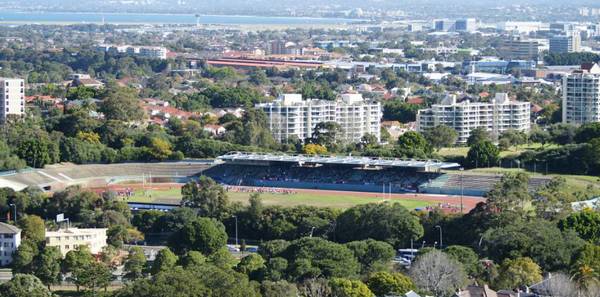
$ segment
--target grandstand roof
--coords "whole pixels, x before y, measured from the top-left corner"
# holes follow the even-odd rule
[[[293,155],[262,153],[239,152],[232,152],[217,158],[226,162],[246,161],[251,162],[273,162],[296,163],[328,164],[335,165],[381,166],[382,167],[399,167],[423,169],[428,170],[437,169],[454,168],[461,166],[457,163],[452,163],[442,162],[438,160],[423,160],[407,159],[385,158],[354,156],[325,156],[303,155]]]

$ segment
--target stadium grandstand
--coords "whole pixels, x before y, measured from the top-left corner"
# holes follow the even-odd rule
[[[373,192],[404,193],[408,192],[453,195],[483,196],[501,179],[502,175],[472,173],[468,174],[458,174],[459,164],[443,162],[436,160],[423,160],[379,158],[356,156],[318,156],[233,152],[217,158],[224,163],[212,167],[203,173],[223,184],[232,185],[266,187],[312,189]],[[547,178],[531,177],[529,186],[532,191],[550,180]]]
[[[440,169],[456,168],[460,165],[456,163],[447,163],[436,160],[423,160],[341,156],[313,156],[233,152],[217,158],[224,163],[213,167],[203,173],[222,183],[230,185],[259,186],[263,187],[296,188],[374,192],[388,192],[395,193],[418,192],[420,186],[439,176]]]
[[[196,161],[167,162],[155,163],[131,163],[109,164],[93,164],[79,165],[64,163],[47,166],[43,169],[29,169],[18,171],[0,173],[0,187],[8,187],[18,191],[28,187],[38,187],[47,191],[52,191],[61,189],[71,185],[80,185],[88,187],[98,187],[125,181],[154,182],[158,183],[165,182],[185,182],[191,177],[199,175],[213,164],[213,161],[200,160]]]

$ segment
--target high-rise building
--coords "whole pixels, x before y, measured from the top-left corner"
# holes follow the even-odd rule
[[[464,32],[473,32],[477,30],[477,20],[473,18],[465,18],[467,19],[462,19],[456,20],[455,25],[455,31]]]
[[[445,32],[453,30],[455,27],[456,22],[451,20],[445,19],[440,19],[438,20],[434,20],[434,30],[436,31],[440,31]]]
[[[549,39],[549,53],[567,53],[576,52],[580,51],[581,39],[578,32],[574,32],[566,35],[555,36]]]
[[[13,254],[15,253],[21,242],[21,230],[18,228],[12,225],[0,222],[0,266],[8,266],[12,262],[13,258]]]
[[[499,49],[499,53],[500,57],[506,60],[515,60],[519,59],[532,60],[537,60],[540,50],[540,45],[538,41],[518,38],[512,38],[503,41]]]
[[[315,99],[303,99],[301,94],[283,94],[274,102],[258,104],[257,108],[262,110],[267,114],[269,127],[275,139],[281,142],[290,139],[296,138],[302,140],[312,137],[316,124],[323,122],[337,122],[341,127],[342,131],[340,140],[349,143],[359,142],[365,134],[372,134],[380,141],[380,123],[382,116],[381,103],[374,101],[366,100],[359,94],[344,94],[338,99],[334,101]]]
[[[578,124],[576,125],[592,122],[600,122],[600,66],[597,64],[583,65],[581,70],[576,71],[569,75],[563,77],[563,82],[562,115],[563,123]]]
[[[6,122],[7,118],[11,116],[20,117],[24,114],[25,110],[24,89],[25,87],[23,79],[11,78],[0,78],[0,96],[2,96],[2,100],[0,102],[0,122],[2,123]]]
[[[449,95],[443,99],[441,103],[432,105],[431,108],[419,110],[417,117],[417,130],[423,132],[436,126],[441,125],[446,125],[456,130],[458,134],[458,138],[457,143],[466,143],[472,130],[476,128],[482,127],[491,133],[494,138],[496,138],[505,131],[512,129],[525,132],[530,130],[530,102],[510,101],[506,93],[497,93],[494,99],[490,102],[473,102],[465,101],[456,103],[456,95]]]

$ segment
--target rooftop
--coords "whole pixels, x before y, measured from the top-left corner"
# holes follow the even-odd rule
[[[241,152],[231,152],[217,158],[225,162],[237,162],[241,161],[260,162],[303,163],[319,164],[340,165],[370,166],[389,167],[398,167],[424,169],[436,169],[457,168],[461,166],[457,163],[452,163],[442,162],[438,160],[423,160],[407,159],[383,158],[356,156],[322,156],[300,155],[292,155],[263,153]]]
[[[21,232],[21,229],[20,229],[15,226],[8,224],[0,222],[0,234],[16,234]]]

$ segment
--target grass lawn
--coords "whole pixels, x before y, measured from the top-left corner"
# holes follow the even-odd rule
[[[321,207],[330,207],[334,208],[345,209],[356,205],[383,201],[383,198],[370,197],[366,197],[359,194],[350,193],[346,194],[332,193],[303,193],[287,194],[263,193],[261,195],[264,205],[276,205],[288,207],[302,205]],[[171,203],[175,204],[179,202],[181,198],[180,189],[172,189],[158,190],[136,191],[134,196],[129,199],[130,202],[142,202]],[[428,202],[417,199],[403,199],[394,198],[386,199],[399,203],[409,209],[427,206],[433,204]],[[227,192],[231,202],[239,202],[246,204],[251,193],[235,192]]]
[[[512,155],[517,155],[527,150],[537,150],[542,148],[542,145],[538,143],[533,143],[529,144],[526,144],[509,148],[508,150],[500,152],[500,157],[504,157]],[[436,153],[443,157],[454,156],[462,156],[466,157],[469,149],[466,145],[461,147],[451,147],[439,149],[441,150]],[[548,144],[544,146],[544,149],[555,147],[557,146],[553,144]]]

